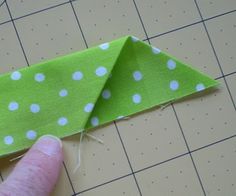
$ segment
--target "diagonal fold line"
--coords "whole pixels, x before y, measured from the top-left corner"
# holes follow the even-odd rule
[[[106,78],[105,79],[103,84],[98,92],[98,96],[97,94],[96,99],[94,106],[94,108],[96,108],[98,100],[102,95],[102,91],[106,85],[109,81],[109,79],[112,73],[112,71],[116,65],[118,60],[121,56],[121,53],[124,52],[125,45],[127,44],[127,40],[129,39],[128,35],[126,38],[125,36],[123,43],[122,42],[121,47],[120,52],[119,50],[117,54],[114,58],[114,62],[115,63],[111,64],[111,69],[109,73],[108,73]],[[87,127],[85,126],[89,123],[89,119],[91,118],[92,115],[92,112],[91,112],[87,119],[86,119],[84,124],[83,125],[85,129]],[[91,110],[94,111],[94,110],[95,109]]]

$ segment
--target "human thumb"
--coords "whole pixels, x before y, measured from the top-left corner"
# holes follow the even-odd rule
[[[16,196],[14,195],[23,196],[48,196],[54,188],[56,182],[62,166],[63,157],[62,150],[62,144],[60,140],[56,137],[50,135],[46,135],[41,137],[31,148],[25,155],[18,163],[11,174],[8,177],[0,186],[0,196],[4,195],[9,196]]]

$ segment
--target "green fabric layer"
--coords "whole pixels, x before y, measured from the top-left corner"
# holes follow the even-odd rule
[[[0,156],[15,152],[30,147],[35,139],[45,134],[52,134],[62,138],[82,131],[144,110],[155,106],[179,99],[183,97],[217,85],[217,82],[202,74],[174,58],[162,52],[158,48],[152,47],[132,36],[127,36],[111,42],[79,52],[21,69],[12,73],[5,74],[0,77]]]

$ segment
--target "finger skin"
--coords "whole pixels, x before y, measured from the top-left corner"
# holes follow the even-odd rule
[[[18,163],[11,174],[9,176],[0,186],[0,196],[16,196],[14,195],[23,196],[47,196],[50,194],[54,187],[61,169],[63,160],[62,145],[59,139],[52,136],[44,136],[39,139],[25,155]]]

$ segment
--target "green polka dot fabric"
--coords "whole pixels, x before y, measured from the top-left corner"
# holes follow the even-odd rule
[[[98,126],[165,103],[170,102],[217,85],[216,81],[202,74],[171,56],[166,54],[159,49],[146,44],[135,37],[131,36],[127,36],[117,40],[107,43],[79,52],[34,65],[0,76],[0,156],[6,155],[24,149],[29,148],[36,139],[42,135],[47,134],[52,134],[61,138]]]

